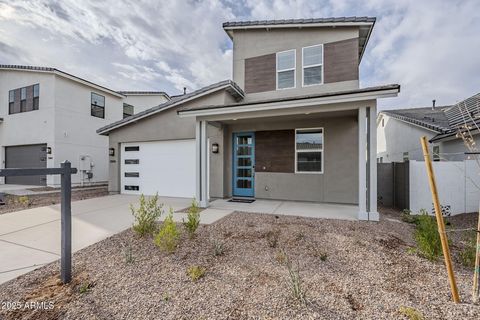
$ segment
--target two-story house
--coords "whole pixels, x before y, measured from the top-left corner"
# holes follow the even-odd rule
[[[108,138],[96,134],[96,130],[100,127],[150,108],[154,102],[158,105],[170,99],[166,94],[146,92],[121,93],[54,68],[11,65],[0,65],[0,168],[59,167],[61,162],[68,160],[80,171],[71,177],[73,185],[104,183],[108,182]],[[36,176],[32,177],[3,177],[0,183],[34,185],[59,186],[60,176]]]
[[[236,198],[244,200],[260,198],[357,205],[358,219],[378,221],[376,186],[376,99],[396,96],[401,88],[397,84],[365,88],[359,88],[359,65],[376,18],[341,18],[234,22],[224,23],[223,27],[233,42],[233,79],[213,84],[126,119],[113,123],[98,130],[101,135],[110,135],[110,148],[116,152],[111,158],[109,187],[112,192],[155,194],[178,197],[194,197],[206,208],[212,198]]]

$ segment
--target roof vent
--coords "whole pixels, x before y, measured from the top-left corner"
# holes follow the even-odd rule
[[[187,89],[186,87],[183,87],[183,93],[185,96]]]
[[[434,100],[436,99],[432,100],[432,110],[436,110],[435,109],[436,100]]]

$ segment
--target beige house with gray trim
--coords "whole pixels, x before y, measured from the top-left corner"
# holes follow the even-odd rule
[[[375,18],[339,18],[233,22],[224,23],[223,27],[233,42],[233,80],[223,81],[173,99],[168,102],[101,128],[96,132],[109,136],[110,156],[110,173],[109,188],[111,192],[155,194],[174,197],[195,197],[204,208],[217,198],[232,198],[242,201],[251,201],[255,199],[274,199],[352,205],[358,213],[357,218],[363,220],[378,220],[376,184],[376,99],[397,96],[401,86],[395,84],[364,88],[359,88],[359,65],[375,22]]]

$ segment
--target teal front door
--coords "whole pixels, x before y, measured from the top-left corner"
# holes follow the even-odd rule
[[[233,196],[244,197],[254,197],[255,147],[255,137],[253,132],[244,132],[240,133],[233,133]]]

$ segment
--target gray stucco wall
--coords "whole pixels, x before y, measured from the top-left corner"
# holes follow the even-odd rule
[[[259,120],[253,120],[248,123],[229,125],[225,127],[224,146],[225,151],[224,155],[225,161],[222,169],[224,173],[223,187],[225,196],[232,196],[232,133],[243,131],[275,130],[320,127],[324,127],[324,174],[316,174],[276,173],[263,172],[255,174],[255,194],[256,198],[294,200],[358,204],[358,121],[356,116],[350,116],[327,118],[320,118],[290,121],[286,120],[275,122],[266,122]],[[217,191],[221,186],[212,186]],[[216,166],[210,170],[217,170]]]
[[[109,192],[120,192],[120,147],[121,143],[130,142],[160,141],[164,140],[195,139],[195,117],[180,118],[177,114],[178,108],[183,107],[214,105],[222,104],[231,102],[230,95],[224,91],[219,91],[196,99],[185,103],[180,106],[175,107],[130,124],[113,131],[109,135],[109,147],[115,149],[115,156],[109,158]],[[209,132],[216,134],[214,128]],[[215,174],[221,174],[216,172]]]
[[[448,160],[455,161],[462,161],[468,158],[464,153],[468,151],[462,139],[455,139],[448,141],[444,141],[440,143],[440,153],[442,157]],[[476,143],[480,143],[478,137],[475,137]]]
[[[306,87],[302,87],[302,48],[304,47],[350,39],[359,37],[359,32],[358,27],[343,27],[339,28],[315,28],[293,29],[249,30],[235,30],[233,40],[233,79],[240,87],[244,88],[245,74],[245,59],[288,50],[296,49],[296,88],[281,90],[247,94],[244,100],[251,101],[316,93],[329,92],[353,89],[359,88],[359,81],[357,80],[339,82]]]

